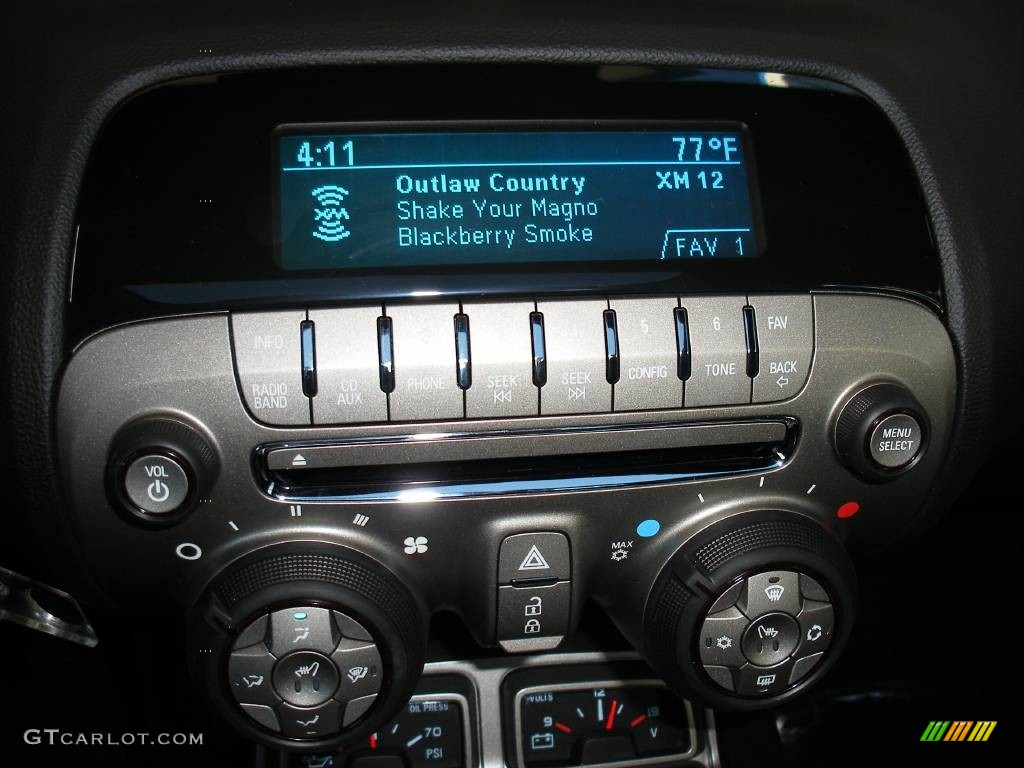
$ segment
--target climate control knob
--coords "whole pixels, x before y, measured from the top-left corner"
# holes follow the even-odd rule
[[[414,596],[390,571],[359,552],[322,543],[293,543],[262,551],[242,560],[213,581],[197,605],[192,624],[196,642],[212,651],[196,663],[195,676],[224,714],[248,736],[276,746],[297,745],[328,748],[357,740],[395,715],[412,694],[423,664],[426,622]]]
[[[800,515],[780,512],[762,512],[726,519],[698,534],[673,556],[657,580],[651,594],[645,619],[645,654],[654,668],[682,694],[722,708],[755,709],[788,698],[807,687],[830,667],[844,643],[853,618],[855,578],[849,559],[837,541],[822,526]]]

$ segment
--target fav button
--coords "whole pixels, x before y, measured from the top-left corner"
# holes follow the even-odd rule
[[[188,474],[182,464],[170,457],[157,454],[147,454],[136,459],[128,466],[124,479],[124,490],[127,496],[136,507],[151,515],[162,515],[172,513],[181,507],[189,496],[190,486]]]
[[[813,311],[811,295],[794,295],[750,296],[749,301],[755,313],[759,355],[758,373],[753,382],[753,402],[758,403],[778,401],[790,398],[801,390],[808,377],[813,353]]]

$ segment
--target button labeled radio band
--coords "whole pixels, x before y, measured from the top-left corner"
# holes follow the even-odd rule
[[[304,311],[252,313],[233,314],[231,321],[237,367],[243,396],[255,418],[267,424],[282,425],[308,425],[310,421],[309,399],[303,393],[302,376],[301,324],[307,319]]]

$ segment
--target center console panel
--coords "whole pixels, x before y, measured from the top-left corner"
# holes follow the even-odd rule
[[[514,655],[487,674],[502,698],[479,703],[507,715],[503,743],[482,748],[512,766],[706,761],[712,746],[698,734],[704,706],[753,710],[799,695],[835,664],[856,617],[855,556],[882,546],[910,528],[941,468],[953,425],[957,375],[923,203],[892,128],[858,95],[774,76],[552,67],[492,70],[487,82],[511,84],[507,102],[470,113],[458,95],[481,79],[480,69],[375,69],[234,76],[155,89],[122,106],[95,148],[81,210],[70,318],[74,347],[61,382],[57,428],[62,476],[81,547],[100,590],[124,610],[177,611],[189,625],[193,677],[213,707],[246,736],[279,749],[366,749],[429,691],[417,687],[423,670],[449,673],[462,662],[427,658],[427,626],[436,613],[454,612],[478,645]],[[753,195],[763,248],[752,258],[572,261],[555,257],[532,263],[362,265],[285,269],[277,251],[273,140],[280,125],[307,122],[470,120],[559,120],[593,118],[742,124],[758,166]],[[559,677],[543,660],[575,633],[586,605],[597,605],[632,647],[630,673]],[[689,699],[649,733],[617,731],[616,717],[657,719],[673,694]],[[456,705],[435,705],[448,730],[471,729],[475,711],[450,690]],[[564,720],[584,704],[600,700],[602,726],[578,731]],[[188,119],[215,102],[223,119],[200,130]],[[336,223],[345,220],[336,201],[314,211]],[[358,86],[364,100],[324,99]],[[144,137],[166,151],[138,154]]]

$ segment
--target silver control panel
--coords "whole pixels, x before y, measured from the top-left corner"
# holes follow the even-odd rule
[[[539,299],[531,301],[402,304],[258,313],[234,313],[230,319],[241,393],[254,417],[265,424],[294,426],[548,416],[709,407],[776,402],[796,396],[810,375],[814,346],[813,304],[810,294],[762,296],[659,297],[592,299]]]

